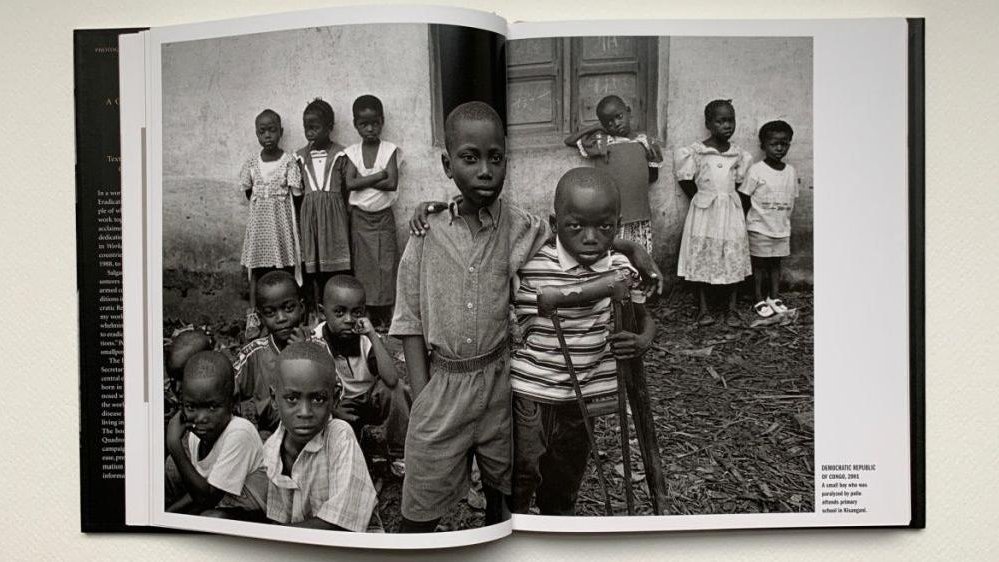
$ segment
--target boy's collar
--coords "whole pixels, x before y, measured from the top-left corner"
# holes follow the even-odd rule
[[[565,249],[557,235],[556,236],[556,250],[559,264],[563,271],[567,272],[578,266],[581,266],[577,259]],[[601,258],[588,267],[595,272],[602,273],[609,270],[611,263],[610,252],[608,251],[607,255]]]
[[[498,221],[500,214],[502,205],[500,196],[488,206],[478,209],[478,217],[485,227]],[[462,197],[460,194],[453,197],[448,205],[449,219],[449,225],[453,223],[454,219],[459,216],[458,205],[462,202]]]
[[[328,323],[324,321],[318,325],[314,333],[317,336],[323,341],[331,355],[340,355],[352,357],[361,356],[360,336],[353,338],[339,338],[328,328]]]
[[[329,418],[322,429],[307,442],[302,448],[302,452],[306,452],[314,453],[322,450],[325,444],[325,437],[329,424]],[[283,442],[287,434],[287,430],[282,421],[276,430],[274,435],[276,444],[276,459],[280,462],[282,453]],[[275,474],[279,474],[280,470],[276,462],[272,469]],[[273,475],[269,475],[273,480]]]

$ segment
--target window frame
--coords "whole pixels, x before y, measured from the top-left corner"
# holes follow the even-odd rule
[[[552,126],[539,125],[530,130],[511,131],[507,122],[508,149],[517,150],[562,147],[566,136],[579,129],[579,75],[595,75],[636,63],[613,60],[597,63],[581,64],[583,36],[541,38],[553,40],[556,52],[552,60],[556,62],[553,73],[542,74],[540,66],[510,69],[508,56],[507,86],[520,80],[534,79],[550,75],[554,77],[553,96],[554,101]],[[637,51],[636,89],[644,118],[635,122],[636,127],[658,139],[658,102],[659,54],[661,38],[652,36],[634,36],[639,43]],[[431,94],[431,145],[444,149],[444,123],[439,44],[435,25],[429,25],[428,30]],[[507,104],[513,99],[508,95]]]

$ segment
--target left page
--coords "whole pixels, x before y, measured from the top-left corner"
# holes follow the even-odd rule
[[[142,198],[128,200],[127,299],[128,416],[129,520],[158,526],[307,543],[376,548],[440,548],[495,540],[512,532],[507,511],[491,511],[492,489],[508,487],[500,456],[509,453],[509,439],[500,424],[478,430],[464,418],[477,413],[478,393],[442,387],[451,377],[437,376],[415,402],[401,341],[388,331],[395,295],[395,269],[409,237],[409,218],[418,202],[449,199],[458,192],[443,161],[446,115],[464,102],[479,101],[493,108],[500,139],[505,108],[504,20],[490,14],[456,9],[391,7],[335,9],[150,29],[122,53],[142,58],[144,71],[127,77],[144,98],[144,114],[136,112],[125,163],[130,172],[141,158]],[[430,405],[451,407],[451,418],[423,413]],[[396,535],[403,528],[423,534]]]
[[[137,31],[130,29],[103,29],[99,30],[77,30],[74,34],[74,63],[75,67],[77,255],[80,341],[80,432],[81,530],[85,532],[125,531],[124,497],[125,493],[122,338],[119,144],[118,35]]]

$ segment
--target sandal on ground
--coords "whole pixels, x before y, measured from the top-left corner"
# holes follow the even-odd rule
[[[782,303],[781,299],[767,299],[767,303],[774,312],[781,314],[786,313],[788,310],[787,306]]]
[[[728,327],[735,328],[741,328],[743,324],[742,319],[740,315],[737,311],[733,310],[729,310],[726,315],[725,322]]]
[[[248,341],[255,339],[260,336],[261,330],[261,321],[255,310],[251,309],[247,311],[244,335],[247,342]]]
[[[704,313],[699,313],[696,319],[696,323],[700,326],[709,326],[715,323],[715,318],[708,312],[702,312]]]
[[[762,318],[768,318],[774,315],[774,311],[771,307],[767,301],[764,300],[757,303],[753,306],[753,310],[757,313],[756,314]]]

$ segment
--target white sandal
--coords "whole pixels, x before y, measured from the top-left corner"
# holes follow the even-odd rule
[[[782,303],[781,299],[767,299],[767,303],[773,311],[779,314],[787,313],[788,309],[787,306]]]
[[[761,301],[752,306],[757,315],[763,318],[768,318],[774,315],[774,311],[770,303],[766,301]]]

